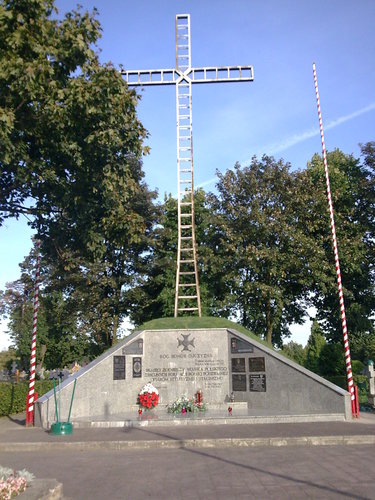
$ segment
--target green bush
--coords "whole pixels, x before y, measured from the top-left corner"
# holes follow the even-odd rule
[[[0,416],[5,416],[22,412],[26,410],[26,401],[28,390],[29,381],[24,381],[19,383],[3,382],[0,383]],[[49,391],[53,386],[53,382],[50,380],[41,380],[35,382],[35,390],[38,394],[39,397]]]
[[[365,366],[360,360],[352,360],[352,370],[354,375],[360,375]]]

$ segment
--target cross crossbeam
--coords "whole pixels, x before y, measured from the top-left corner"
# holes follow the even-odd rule
[[[193,166],[192,105],[192,84],[237,82],[253,82],[253,66],[232,66],[191,68],[190,33],[190,16],[186,14],[176,15],[176,69],[130,70],[122,70],[121,72],[129,86],[176,85],[177,145],[178,204],[178,241],[175,298],[175,317],[184,312],[194,312],[201,316],[201,306],[196,247],[195,227]]]
[[[134,70],[122,70],[121,73],[129,85],[133,86],[156,85],[166,85],[171,84],[175,85],[183,81],[194,83],[214,83],[237,82],[249,82],[253,81],[253,66],[224,66],[222,67],[212,67],[192,68],[184,72],[177,69]]]

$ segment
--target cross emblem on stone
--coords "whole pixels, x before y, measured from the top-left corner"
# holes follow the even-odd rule
[[[194,208],[192,115],[192,83],[201,83],[249,82],[253,81],[253,66],[232,66],[191,68],[190,14],[178,14],[176,18],[175,28],[176,34],[176,67],[172,69],[134,70],[125,70],[121,72],[129,86],[176,85],[177,144],[178,211],[178,242],[174,316],[176,317],[181,313],[197,313],[201,317],[201,306],[196,247]]]

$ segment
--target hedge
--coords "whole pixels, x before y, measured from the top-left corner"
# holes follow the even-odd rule
[[[29,385],[28,381],[23,381],[18,383],[6,382],[0,382],[0,416],[5,416],[22,412],[26,410],[26,401]],[[35,390],[38,394],[39,397],[53,388],[53,380],[40,380],[35,382]]]

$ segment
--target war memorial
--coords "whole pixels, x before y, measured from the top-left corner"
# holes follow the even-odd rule
[[[35,407],[35,425],[48,429],[55,420],[58,410],[63,419],[67,414],[75,426],[123,426],[171,423],[226,423],[286,421],[342,420],[350,418],[351,412],[350,394],[285,357],[249,333],[245,333],[234,323],[201,318],[201,308],[195,236],[192,137],[192,84],[199,83],[252,82],[253,78],[253,66],[237,66],[192,68],[190,53],[190,15],[176,15],[176,69],[164,69],[121,71],[129,86],[175,85],[176,89],[178,212],[178,240],[175,300],[175,318],[166,327],[166,320],[136,331],[60,384],[56,395],[52,390],[37,400]],[[182,396],[206,410],[191,414],[183,407],[180,415],[168,412],[168,408]],[[154,389],[149,408],[139,408],[141,390],[149,382]],[[193,327],[186,327],[183,322],[189,314],[197,316]]]

